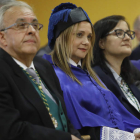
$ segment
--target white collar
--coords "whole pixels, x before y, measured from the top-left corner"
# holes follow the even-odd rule
[[[79,64],[81,67],[81,59],[78,63],[77,65],[70,57],[69,59],[69,63],[72,65],[77,67]]]
[[[26,70],[28,68],[33,68],[35,71],[35,68],[33,62],[34,61],[32,61],[30,66],[28,67],[18,60],[12,57],[15,62],[24,69]]]
[[[111,71],[116,81],[119,81],[117,82],[121,83],[122,79],[115,71],[110,65],[108,62],[105,62],[108,67]]]

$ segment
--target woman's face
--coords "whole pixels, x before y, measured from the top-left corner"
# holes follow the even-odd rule
[[[71,50],[72,48],[71,59],[76,63],[78,63],[81,59],[85,58],[85,57],[89,50],[91,46],[92,35],[92,31],[91,24],[89,22],[85,21],[81,22],[80,22],[78,26],[74,26],[74,28],[71,35]]]
[[[122,39],[123,38],[118,38],[116,34],[114,32],[110,34],[106,37],[106,38],[99,41],[99,45],[101,49],[102,47],[105,56],[106,58],[110,58],[110,56],[116,57],[119,58],[123,58],[123,59],[131,54],[132,50],[131,38],[126,34],[125,33],[125,37]],[[121,29],[126,32],[127,31],[129,30],[128,26],[126,22],[122,20],[120,20],[114,29],[110,31],[112,31],[117,29]]]

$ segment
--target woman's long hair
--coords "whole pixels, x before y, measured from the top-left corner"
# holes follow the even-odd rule
[[[109,16],[98,21],[94,24],[94,29],[96,36],[95,43],[93,49],[93,55],[94,57],[92,65],[94,66],[95,65],[100,65],[102,69],[104,69],[109,72],[111,73],[110,69],[107,66],[105,62],[107,61],[104,54],[102,49],[100,48],[99,43],[100,39],[106,39],[106,37],[107,33],[108,33],[113,29],[114,29],[120,20],[122,20],[126,22],[128,26],[128,28],[130,28],[128,24],[125,20],[125,17],[120,15],[112,15],[114,16]],[[131,69],[130,64],[129,57],[126,57],[123,61],[121,67],[121,75],[126,82],[128,83],[132,83],[133,81],[131,73]]]
[[[71,37],[74,27],[78,28],[79,24],[80,23],[78,23],[71,26],[61,33],[57,39],[56,40],[55,44],[54,49],[51,53],[51,55],[53,62],[69,76],[75,81],[79,84],[82,85],[82,84],[75,76],[72,72],[70,68],[70,66],[68,62],[69,58],[71,58],[72,46],[71,48],[72,42]],[[89,51],[84,59],[82,59],[82,68],[86,68],[91,76],[93,77],[98,84],[104,88],[105,88],[104,86],[98,78],[95,73],[92,69],[91,66],[91,62],[93,59],[93,47],[95,39],[95,33],[94,35],[93,25],[92,28],[92,33],[91,46]]]

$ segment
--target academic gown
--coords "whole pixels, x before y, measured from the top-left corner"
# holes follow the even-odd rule
[[[76,129],[80,129],[84,127],[99,127],[106,126],[114,128],[118,128],[125,131],[133,132],[134,129],[140,127],[140,120],[138,119],[126,110],[125,108],[111,91],[107,89],[105,89],[98,85],[96,81],[91,77],[87,71],[80,68],[72,65],[70,66],[72,71],[77,78],[82,84],[83,85],[80,85],[76,82],[74,81],[67,75],[58,67],[52,63],[51,57],[48,55],[44,55],[43,58],[47,59],[52,64],[57,76],[58,76],[63,93],[64,98],[67,110],[67,113],[70,120]]]

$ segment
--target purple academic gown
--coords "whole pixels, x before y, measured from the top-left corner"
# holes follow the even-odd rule
[[[71,69],[75,76],[80,80],[83,85],[82,86],[75,82],[58,67],[52,63],[51,57],[49,55],[45,55],[42,57],[46,59],[51,62],[57,75],[59,79],[61,87],[63,91],[63,94],[67,110],[67,113],[70,120],[76,129],[80,129],[87,126],[90,127],[100,127],[104,126],[113,127],[111,128],[117,127],[121,130],[130,131],[128,132],[133,132],[134,129],[140,127],[140,120],[138,119],[126,110],[125,108],[112,92],[99,86],[95,80],[90,76],[86,70],[81,70],[83,69],[71,65]]]

